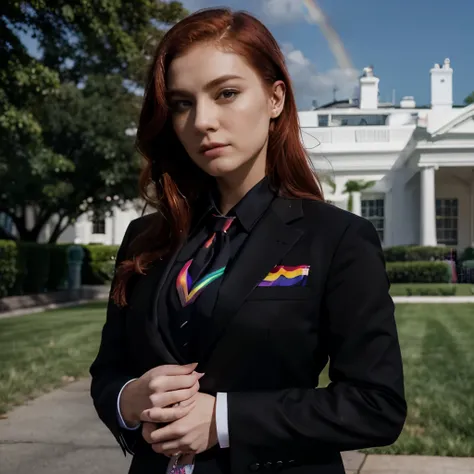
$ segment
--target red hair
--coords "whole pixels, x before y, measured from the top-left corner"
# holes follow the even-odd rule
[[[118,268],[112,296],[117,305],[126,305],[126,288],[128,280],[135,274],[143,274],[155,260],[168,254],[178,247],[189,232],[192,220],[198,212],[200,195],[210,187],[213,179],[194,164],[187,154],[174,132],[166,97],[166,78],[170,64],[175,57],[184,53],[190,46],[200,42],[213,42],[219,47],[225,48],[244,57],[260,76],[264,84],[271,86],[280,79],[286,85],[286,94],[283,112],[273,121],[269,135],[266,168],[271,183],[282,197],[323,200],[322,190],[318,179],[312,169],[301,140],[296,104],[290,78],[283,55],[274,37],[260,21],[246,12],[234,12],[226,8],[200,10],[182,20],[167,32],[157,48],[147,81],[137,134],[137,148],[145,160],[139,181],[140,194],[147,203],[158,210],[150,219],[150,224],[143,234],[135,239],[129,251],[133,257],[121,263]]]

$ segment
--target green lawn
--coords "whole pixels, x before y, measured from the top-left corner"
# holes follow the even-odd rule
[[[474,456],[474,305],[464,304],[427,305],[415,304],[398,304],[397,309],[397,321],[403,353],[409,414],[406,426],[399,440],[391,447],[367,451],[374,453],[414,454],[458,456]],[[14,405],[64,383],[64,378],[84,376],[97,350],[104,314],[104,304],[99,303],[80,307],[0,320],[0,413],[4,413]],[[327,375],[323,374],[321,385],[327,384]]]
[[[474,304],[397,304],[396,315],[404,363],[406,386],[406,392],[409,410],[406,426],[399,440],[391,447],[369,451],[372,452],[394,454],[414,454],[456,456],[474,456]]]
[[[89,366],[96,354],[100,338],[100,333],[104,320],[105,308],[104,303],[98,303],[24,316],[9,318],[0,320],[0,415],[13,406],[63,384],[71,379],[87,375]]]

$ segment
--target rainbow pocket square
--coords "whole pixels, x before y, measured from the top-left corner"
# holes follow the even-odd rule
[[[265,278],[259,283],[258,287],[274,287],[305,286],[308,275],[309,275],[310,265],[288,266],[281,265],[279,266],[275,266]]]

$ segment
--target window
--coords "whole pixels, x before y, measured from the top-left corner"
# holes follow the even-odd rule
[[[92,220],[92,233],[95,234],[105,234],[105,218],[103,215],[99,215],[95,214]]]
[[[362,216],[370,221],[374,226],[382,243],[384,239],[384,198],[380,199],[361,199],[361,210]]]
[[[387,115],[366,115],[338,114],[333,114],[330,121],[329,126],[362,126],[360,127],[369,126],[381,126],[386,125]]]
[[[436,199],[436,225],[437,239],[438,243],[448,245],[458,245],[458,199],[453,198],[451,199]]]
[[[327,115],[318,115],[318,123],[319,127],[327,127],[328,125],[328,120],[329,116]]]

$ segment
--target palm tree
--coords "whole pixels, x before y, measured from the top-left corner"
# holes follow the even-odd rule
[[[336,190],[336,184],[334,180],[331,176],[328,175],[323,173],[323,174],[320,175],[319,178],[322,183],[326,184],[331,188],[332,194],[335,194]]]
[[[347,209],[352,212],[353,210],[353,192],[361,192],[373,186],[376,181],[354,180],[348,180],[345,184],[344,188],[343,193],[349,195]]]

